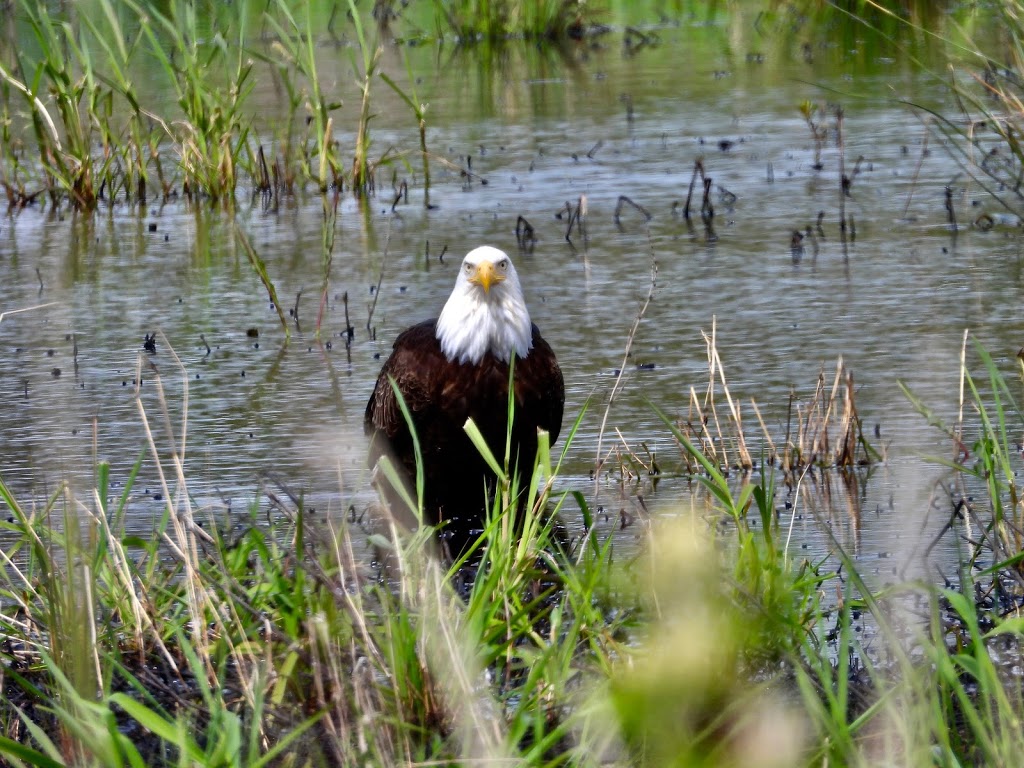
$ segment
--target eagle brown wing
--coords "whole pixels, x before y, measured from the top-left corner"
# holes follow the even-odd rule
[[[364,420],[364,431],[369,435],[379,431],[392,440],[399,433],[407,430],[405,419],[391,383],[393,378],[410,411],[415,414],[431,406],[434,384],[432,380],[438,367],[444,360],[435,332],[436,319],[419,323],[402,332],[395,340],[392,353],[382,368],[366,408]]]
[[[529,418],[540,428],[549,432],[552,446],[558,438],[562,423],[565,398],[564,379],[552,348],[542,337],[537,326],[532,326],[532,349],[525,359],[516,359],[515,370],[517,401],[521,408],[520,414]]]
[[[440,403],[434,402],[437,397],[451,405],[460,398],[452,390],[461,388],[457,382],[438,382],[446,373],[455,367],[444,356],[436,336],[436,320],[428,320],[411,327],[396,337],[392,353],[382,368],[365,411],[364,429],[367,434],[382,432],[390,439],[406,429],[405,420],[389,379],[394,379],[411,413],[415,415]],[[520,416],[528,415],[536,426],[549,431],[552,444],[557,439],[562,424],[565,396],[563,376],[551,347],[541,336],[537,326],[532,325],[532,349],[525,359],[516,359],[516,397]],[[507,377],[507,369],[502,365],[498,375]]]

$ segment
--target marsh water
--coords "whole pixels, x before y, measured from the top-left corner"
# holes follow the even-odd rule
[[[400,329],[439,312],[464,252],[484,242],[509,250],[517,264],[534,319],[556,351],[567,381],[566,429],[589,398],[591,406],[567,455],[561,487],[582,489],[606,514],[600,524],[629,551],[646,519],[699,507],[688,479],[674,475],[680,451],[645,399],[685,416],[692,387],[701,396],[709,383],[705,333],[713,327],[732,396],[740,401],[751,436],[761,432],[749,401],[755,399],[773,440],[783,440],[791,395],[808,402],[823,368],[830,385],[838,357],[855,373],[858,412],[886,460],[842,483],[837,472],[807,482],[819,491],[797,499],[781,488],[778,503],[797,501],[792,548],[815,558],[831,548],[827,528],[861,558],[878,558],[877,572],[950,570],[958,543],[955,531],[921,559],[949,517],[948,472],[923,456],[951,454],[951,446],[915,411],[896,383],[901,380],[944,419],[956,418],[962,334],[969,328],[1015,382],[1016,352],[1024,343],[1018,309],[1024,274],[1018,224],[960,166],[925,109],[956,112],[945,82],[946,49],[914,39],[892,44],[852,24],[766,34],[751,15],[722,14],[645,27],[643,37],[618,30],[559,49],[513,42],[500,48],[386,44],[381,69],[403,83],[407,56],[426,115],[433,182],[425,209],[413,113],[383,82],[374,83],[371,157],[387,157],[371,199],[342,195],[321,339],[314,337],[323,265],[321,200],[312,194],[270,201],[241,194],[234,214],[177,200],[140,208],[116,203],[89,217],[50,208],[10,211],[0,219],[0,311],[38,307],[0,321],[0,473],[19,500],[40,510],[63,481],[89,505],[96,459],[109,460],[118,485],[143,456],[127,513],[130,531],[149,531],[178,485],[170,455],[183,451],[187,490],[200,514],[214,520],[270,514],[264,484],[298,493],[321,516],[364,511],[373,498],[364,464],[363,409],[382,360]],[[358,103],[348,48],[328,40],[318,47],[323,81],[343,99],[336,136],[343,147],[353,143]],[[592,481],[606,401],[621,367],[623,390],[609,408],[601,452],[655,452],[666,478],[622,477],[615,453]],[[234,220],[249,236],[287,308],[298,306],[289,341],[233,230]],[[266,74],[248,99],[269,147],[284,104],[278,84]],[[699,183],[691,224],[681,214],[697,159],[712,180],[713,227],[701,222]],[[587,237],[566,242],[565,204],[585,196]],[[856,236],[841,244],[839,156],[855,179],[844,204]],[[828,132],[820,153],[798,106],[806,100],[825,108],[814,117]],[[652,260],[658,264],[654,297],[622,366],[629,331],[650,287]],[[520,215],[536,230],[535,248],[520,252],[514,232]],[[791,234],[820,222],[821,231],[794,251]],[[393,206],[393,181],[408,180],[408,198]],[[149,448],[146,422],[162,460],[166,489]],[[628,204],[615,216],[621,195],[646,209],[650,219]],[[836,134],[835,105],[844,109],[841,147]],[[948,224],[946,187],[960,227]],[[149,333],[156,333],[156,353],[142,350]],[[635,524],[622,527],[619,509],[627,509]],[[993,228],[970,226],[986,212]],[[566,522],[580,526],[571,500]]]

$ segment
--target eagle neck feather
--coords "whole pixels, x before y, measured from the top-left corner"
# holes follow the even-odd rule
[[[437,322],[436,334],[444,354],[449,360],[461,363],[479,364],[488,352],[501,361],[510,362],[512,354],[524,359],[532,347],[532,322],[518,286],[506,285],[500,287],[514,290],[494,290],[480,298],[479,292],[468,286],[458,285],[446,304]]]

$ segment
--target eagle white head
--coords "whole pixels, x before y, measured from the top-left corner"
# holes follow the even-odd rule
[[[482,246],[469,251],[461,264],[454,288],[437,321],[436,334],[447,359],[464,363],[478,364],[487,352],[504,361],[510,361],[513,353],[523,359],[532,347],[532,324],[514,265],[506,253],[492,246]]]

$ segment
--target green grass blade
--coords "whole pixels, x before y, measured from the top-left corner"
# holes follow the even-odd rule
[[[40,752],[26,745],[10,739],[4,736],[0,736],[0,756],[7,756],[16,758],[38,768],[66,768],[66,762],[55,760]],[[23,720],[26,716],[18,710]]]
[[[508,482],[508,476],[497,460],[479,429],[472,418],[468,418],[463,428],[476,448],[491,470],[499,478],[499,483],[504,484]]]
[[[424,493],[425,483],[423,458],[421,446],[411,411],[394,378],[389,375],[389,381],[406,424],[413,444],[414,456],[416,467],[416,482],[417,504],[413,508],[417,515],[417,519],[422,520],[423,506],[425,497]]]

